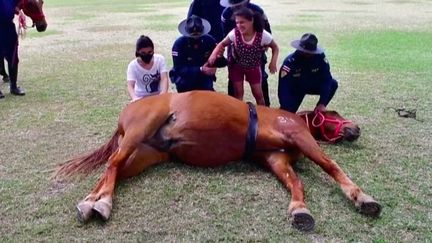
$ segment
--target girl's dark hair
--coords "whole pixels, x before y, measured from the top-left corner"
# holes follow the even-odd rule
[[[255,12],[250,9],[246,7],[242,7],[234,12],[234,17],[242,17],[250,21],[254,21],[253,26],[255,31],[259,32],[263,32],[264,28],[264,20],[262,14]]]
[[[150,47],[154,49],[154,45],[150,37],[143,35],[141,35],[138,39],[136,43],[136,52],[137,52],[142,48]]]

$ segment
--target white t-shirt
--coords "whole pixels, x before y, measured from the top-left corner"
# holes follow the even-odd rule
[[[266,46],[270,44],[272,42],[273,38],[271,34],[268,31],[264,30],[263,31],[261,45],[262,46]],[[235,42],[235,28],[228,33],[228,37],[230,41]],[[251,40],[246,42],[243,38],[244,37],[241,37],[244,43],[251,45],[253,42],[256,36],[256,32],[254,36]]]
[[[154,54],[153,61],[153,66],[148,70],[144,68],[139,64],[137,59],[132,60],[129,64],[127,70],[127,82],[135,81],[135,94],[138,98],[142,98],[147,96],[159,94],[160,92],[160,88],[161,74],[169,71],[166,64],[165,59],[162,55],[158,54]]]

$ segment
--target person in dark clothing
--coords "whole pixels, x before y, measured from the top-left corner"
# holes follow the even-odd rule
[[[282,109],[295,113],[298,109],[306,94],[319,95],[320,97],[314,111],[325,111],[327,106],[333,97],[338,87],[338,82],[332,76],[330,72],[330,66],[325,56],[324,51],[318,44],[318,39],[313,33],[306,33],[298,40],[291,41],[291,45],[297,50],[286,57],[282,66],[279,72],[278,95],[279,101]]]
[[[236,25],[234,17],[234,12],[242,7],[246,7],[252,10],[255,14],[259,14],[263,20],[264,29],[271,34],[271,28],[268,19],[265,14],[263,9],[257,5],[252,3],[248,0],[220,0],[220,4],[225,7],[226,7],[221,16],[223,34],[226,36]],[[270,101],[268,87],[268,75],[265,70],[265,66],[267,62],[267,58],[264,52],[261,62],[261,66],[262,82],[261,82],[265,103],[266,106],[270,106]],[[234,96],[234,90],[231,79],[228,82],[228,93],[230,96]],[[228,48],[228,59],[230,62],[230,59],[232,48]]]
[[[215,39],[217,43],[221,41],[224,37],[222,29],[221,17],[222,13],[225,8],[220,5],[220,0],[193,0],[189,8],[187,17],[192,17],[190,16],[195,15],[199,17],[204,18],[210,23],[211,27],[209,34]]]
[[[216,42],[214,38],[208,34],[211,28],[210,23],[206,20],[194,15],[181,22],[178,27],[179,31],[182,35],[175,42],[172,48],[172,54],[174,67],[169,74],[171,80],[176,86],[177,92],[184,92],[194,90],[209,90],[214,91],[213,87],[213,83],[216,79],[216,67],[211,67],[206,63],[216,45]]]
[[[12,0],[10,1],[0,1],[0,59],[6,59],[8,63],[8,68],[10,84],[10,92],[11,94],[20,96],[25,95],[25,92],[20,89],[17,85],[18,65],[18,37],[15,25],[13,21],[16,11],[17,1]],[[0,99],[5,97],[0,90]]]

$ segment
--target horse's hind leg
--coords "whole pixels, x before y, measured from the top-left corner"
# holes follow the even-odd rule
[[[327,157],[318,145],[310,134],[297,134],[300,135],[293,139],[297,145],[302,152],[306,156],[313,161],[318,165],[336,181],[340,186],[345,195],[353,202],[360,212],[366,215],[376,217],[380,215],[381,209],[380,204],[375,201],[372,197],[364,193],[343,171],[336,162]]]
[[[142,171],[151,166],[167,161],[169,158],[168,154],[164,152],[161,152],[150,146],[145,144],[140,144],[130,156],[124,164],[118,168],[118,179],[123,179],[135,176],[141,173]],[[114,188],[109,188],[108,194],[103,191],[99,191],[100,199],[95,202],[93,209],[104,221],[108,219],[112,209],[112,200]]]
[[[78,215],[78,219],[82,222],[86,222],[92,215],[95,210],[103,220],[108,220],[112,207],[112,197],[115,185],[117,175],[119,167],[125,162],[132,153],[134,148],[122,148],[120,147],[110,158],[108,163],[109,165],[105,172],[101,177],[98,182],[96,186],[88,196],[81,202],[77,205]]]
[[[121,159],[121,156],[126,156],[121,154],[117,151],[112,160],[107,170],[91,193],[81,202],[77,206],[79,221],[84,222],[88,221],[95,212],[102,220],[108,220],[112,209],[112,200],[116,179],[123,179],[137,175],[147,168],[151,166],[168,160],[169,158],[168,154],[164,152],[161,152],[145,144],[140,144],[130,156],[128,156],[126,162],[118,166],[114,166],[115,162]]]
[[[119,139],[119,148],[111,156],[108,161],[108,167],[105,172],[99,180],[96,186],[88,196],[81,202],[77,205],[78,213],[78,219],[82,222],[88,221],[94,212],[104,220],[109,218],[112,208],[112,199],[116,181],[118,176],[122,178],[134,175],[133,169],[142,170],[151,165],[158,162],[150,158],[166,158],[165,153],[159,154],[154,150],[150,153],[149,160],[140,161],[140,159],[145,158],[146,153],[142,146],[142,142],[148,140],[149,136],[167,119],[167,113],[160,112],[154,113],[149,112],[147,118],[143,120],[137,119],[135,124],[129,124],[130,129],[126,131],[123,139]],[[130,159],[135,151],[135,158]],[[146,149],[150,149],[148,146]]]
[[[273,152],[265,155],[265,163],[269,166],[272,171],[291,193],[291,201],[289,205],[288,213],[293,219],[292,223],[293,227],[303,231],[309,231],[313,229],[315,224],[314,220],[312,216],[306,206],[304,199],[304,187],[302,182],[299,178],[294,171],[292,167],[292,163],[294,163],[298,156],[290,154],[283,152]]]
[[[119,179],[123,179],[135,176],[139,174],[143,171],[151,166],[164,162],[169,161],[169,154],[165,152],[160,151],[146,144],[140,144],[124,165],[120,168],[119,173]]]

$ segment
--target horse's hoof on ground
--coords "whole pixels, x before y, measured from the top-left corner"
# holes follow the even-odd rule
[[[360,206],[360,213],[361,213],[368,216],[376,217],[380,216],[381,211],[381,207],[382,208],[380,204],[374,201],[369,201],[371,202],[363,202]]]
[[[92,203],[84,201],[84,202],[79,203],[76,208],[77,210],[77,217],[78,221],[82,223],[86,223],[91,217],[93,213],[93,207]]]
[[[96,202],[93,208],[93,210],[103,221],[107,221],[109,219],[112,207],[109,203],[102,201],[100,201],[100,200]]]
[[[312,216],[307,209],[296,209],[298,210],[294,210],[292,214],[293,217],[292,226],[297,229],[301,231],[305,231],[305,232],[314,230],[315,222]]]

